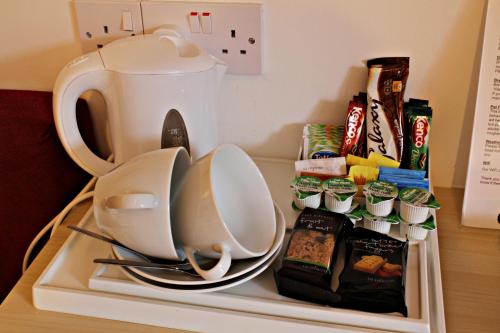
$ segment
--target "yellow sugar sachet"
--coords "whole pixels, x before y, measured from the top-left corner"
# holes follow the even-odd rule
[[[354,155],[348,154],[346,158],[346,164],[349,165],[358,165],[374,167],[376,168],[378,166],[376,162],[368,160],[368,159],[360,157]]]
[[[368,183],[368,182],[377,180],[379,172],[378,168],[367,166],[358,165],[354,165],[350,167],[348,179],[352,180],[358,187],[358,192],[357,190],[356,196],[363,196],[363,188],[364,184]]]
[[[371,152],[368,157],[368,160],[374,162],[379,166],[382,167],[395,168],[399,168],[400,164],[400,162],[398,162],[392,159],[375,152]]]

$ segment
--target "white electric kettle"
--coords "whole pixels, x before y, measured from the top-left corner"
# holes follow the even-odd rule
[[[88,172],[97,176],[103,175],[119,164],[146,151],[177,146],[184,146],[194,160],[209,152],[217,143],[217,127],[215,113],[215,106],[220,82],[226,70],[226,66],[194,43],[183,39],[173,31],[160,30],[152,34],[140,35],[117,40],[94,52],[86,54],[70,62],[59,74],[54,87],[53,107],[56,127],[60,138],[66,150],[75,162]],[[106,103],[112,151],[114,155],[114,163],[109,162],[95,155],[84,142],[77,126],[75,104],[80,95],[87,90],[97,90],[102,94]]]

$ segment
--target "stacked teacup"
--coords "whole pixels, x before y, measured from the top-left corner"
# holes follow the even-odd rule
[[[179,261],[187,259],[198,274],[206,280],[217,280],[224,276],[231,266],[232,260],[258,257],[268,252],[274,241],[276,230],[276,218],[271,194],[263,177],[252,159],[240,148],[234,145],[221,145],[191,165],[191,160],[185,148],[168,148],[145,153],[126,162],[109,173],[99,178],[96,184],[94,200],[94,211],[98,227],[124,245],[150,256]],[[202,257],[218,258],[217,262],[210,270],[204,270],[198,265],[195,253]]]

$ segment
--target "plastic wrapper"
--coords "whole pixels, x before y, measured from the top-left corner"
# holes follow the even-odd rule
[[[299,216],[294,227],[283,258],[281,267],[276,274],[278,289],[281,295],[322,303],[337,299],[331,289],[331,282],[338,244],[344,228],[352,228],[352,223],[345,215],[321,210],[306,208]],[[313,293],[318,293],[318,297],[312,297]]]
[[[379,58],[370,60],[366,63],[369,69],[367,91],[368,95],[367,128],[367,153],[375,152],[399,162],[402,160],[403,148],[403,100],[406,83],[409,73],[409,58],[405,57],[396,57],[392,58]]]
[[[342,141],[344,126],[340,126],[319,124],[308,124],[304,127],[303,136],[303,152],[302,159],[313,159],[337,157],[340,156],[340,149]]]
[[[407,317],[407,308],[405,302],[405,279],[408,248],[408,242],[399,241],[389,236],[373,231],[362,228],[355,228],[346,238],[346,244],[345,265],[339,279],[339,286],[336,292],[341,298],[340,306],[348,308],[380,313],[400,312]]]
[[[295,161],[295,168],[296,176],[312,176],[317,177],[323,180],[330,178],[334,176],[345,176],[347,172],[346,161],[345,157],[333,157],[335,158],[319,159],[313,159],[301,160]]]

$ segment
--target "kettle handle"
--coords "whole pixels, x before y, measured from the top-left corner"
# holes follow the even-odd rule
[[[75,59],[63,68],[59,74],[54,87],[53,100],[53,109],[56,128],[60,139],[66,151],[75,162],[86,171],[95,176],[100,176],[105,174],[115,167],[115,164],[107,161],[94,154],[84,142],[78,128],[76,117],[76,104],[77,100],[83,92],[93,89],[99,91],[103,96],[109,109],[113,100],[111,91],[108,83],[109,72],[105,70],[99,53],[96,51],[82,56]]]

